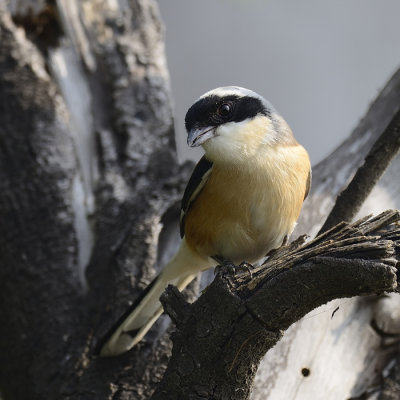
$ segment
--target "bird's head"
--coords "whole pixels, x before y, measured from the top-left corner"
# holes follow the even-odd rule
[[[188,145],[192,147],[203,146],[207,157],[212,161],[223,160],[239,160],[250,156],[254,156],[267,146],[273,146],[277,144],[286,144],[296,143],[292,133],[288,125],[267,100],[253,91],[244,88],[233,86],[228,86],[215,89],[204,94],[190,107],[186,115],[185,123],[188,134]]]

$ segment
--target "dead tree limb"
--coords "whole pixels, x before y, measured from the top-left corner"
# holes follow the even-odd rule
[[[344,221],[349,222],[354,218],[363,203],[400,149],[400,111],[398,111],[388,126],[372,147],[366,157],[363,165],[359,167],[355,175],[347,187],[341,192],[337,198],[334,206],[319,233],[321,233],[329,229],[339,222]]]
[[[179,166],[175,152],[172,111],[163,43],[163,31],[155,3],[150,0],[129,0],[121,2],[103,2],[98,0],[0,1],[0,330],[0,389],[5,399],[148,399],[164,374],[171,348],[166,320],[160,321],[143,341],[129,353],[114,359],[99,359],[93,351],[98,341],[162,265],[174,247],[174,224],[178,221],[177,205],[190,171],[190,165]],[[353,136],[321,165],[314,168],[314,189],[303,211],[302,231],[308,231],[321,222],[338,191],[362,160],[382,128],[397,110],[400,96],[400,70],[388,83]],[[217,290],[236,304],[246,302],[246,311],[239,310],[244,322],[263,330],[262,337],[271,345],[282,335],[247,293],[246,273],[235,278],[220,275],[210,289],[209,297]],[[251,341],[238,345],[241,324],[235,324],[233,352],[228,355],[229,346],[224,348],[230,377],[223,368],[220,377],[212,377],[216,395],[227,392],[226,382],[249,365],[242,355],[249,355]],[[385,259],[379,262],[377,252],[370,264],[366,262],[365,290],[383,291],[394,273],[392,263]],[[255,292],[266,295],[261,301],[274,302],[262,288],[273,286],[298,268],[280,271],[278,267],[269,281],[260,270],[254,271]],[[328,270],[331,254],[299,261],[299,277],[310,273],[308,269]],[[262,344],[257,350],[250,371],[243,371],[242,395],[247,396],[259,355],[268,348]],[[178,322],[193,313],[196,306],[186,306],[187,314],[171,304],[169,311]],[[381,286],[367,286],[372,264],[382,273]],[[341,271],[357,271],[357,266],[341,254],[345,260],[337,267]],[[175,367],[174,360],[159,390],[164,391]],[[187,324],[179,323],[176,348]],[[297,317],[288,311],[283,327]],[[179,371],[193,365],[187,360],[182,360]],[[220,297],[209,308],[220,309]],[[350,287],[337,293],[352,294]],[[396,240],[384,235],[379,240]],[[206,328],[202,337],[207,339],[209,332]],[[306,310],[305,306],[298,311],[298,317]],[[7,4],[12,5],[13,15],[8,11]],[[188,389],[189,376],[182,387]]]
[[[181,294],[171,287],[162,297],[163,306],[177,325],[177,330],[173,337],[174,348],[166,372],[151,400],[184,398],[197,399],[248,399],[254,376],[261,358],[281,337],[285,329],[316,307],[336,298],[376,294],[397,290],[397,265],[400,260],[400,230],[397,224],[400,219],[399,211],[388,211],[374,218],[363,219],[352,224],[342,223],[307,243],[296,242],[280,250],[263,265],[250,273],[246,270],[233,277],[228,273],[219,273],[214,281],[197,301],[190,305],[184,301]]]

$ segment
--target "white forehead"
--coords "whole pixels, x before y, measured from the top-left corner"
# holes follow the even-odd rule
[[[256,98],[262,101],[262,103],[266,105],[271,111],[276,111],[269,101],[268,101],[263,97],[257,93],[251,90],[242,87],[236,86],[227,86],[225,87],[220,87],[209,91],[202,95],[200,99],[210,96],[214,96],[223,97],[233,95],[241,97],[245,97],[246,96]]]
[[[266,100],[261,96],[255,92],[245,88],[236,86],[227,86],[225,87],[220,87],[209,91],[201,96],[200,98],[203,98],[209,96],[216,95],[214,96],[222,97],[231,95],[235,95],[240,97],[244,97],[246,96],[258,98],[264,101]]]

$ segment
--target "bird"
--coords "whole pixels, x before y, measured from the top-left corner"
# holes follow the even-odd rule
[[[131,306],[108,337],[100,351],[100,356],[114,356],[128,351],[140,341],[163,312],[159,297],[169,284],[175,285],[181,292],[200,272],[224,263],[235,265],[243,262],[254,263],[265,257],[268,253],[286,243],[295,226],[311,184],[311,168],[308,153],[296,140],[288,124],[273,106],[262,96],[251,90],[236,86],[227,86],[214,89],[204,94],[188,109],[185,119],[189,147],[203,146],[204,154],[195,167],[184,192],[181,204],[180,226],[181,242],[178,250],[171,260]]]

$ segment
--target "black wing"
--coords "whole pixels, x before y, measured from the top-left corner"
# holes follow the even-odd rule
[[[187,212],[190,208],[191,205],[202,189],[208,178],[211,172],[213,165],[204,155],[199,161],[195,167],[189,180],[184,193],[181,204],[180,229],[180,234],[182,238],[184,235],[185,223],[185,219]]]

